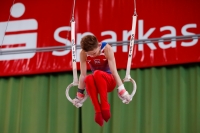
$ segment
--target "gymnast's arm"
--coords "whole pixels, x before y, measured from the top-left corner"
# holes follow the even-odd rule
[[[122,85],[123,84],[121,79],[119,75],[118,74],[116,64],[114,53],[112,48],[108,43],[105,48],[105,55],[108,60],[109,67],[111,71],[111,72],[115,79],[118,86]]]
[[[87,74],[87,67],[86,60],[87,56],[85,52],[82,50],[81,49],[80,56],[80,72],[79,81],[78,88],[81,89],[85,89],[85,84],[84,80]]]
[[[124,86],[121,79],[120,78],[117,71],[116,64],[115,60],[114,53],[111,46],[109,45],[107,45],[105,49],[105,54],[108,60],[109,65],[111,72],[113,75],[115,79],[118,86],[118,93],[121,98],[122,99],[124,103],[128,104],[131,100],[129,93],[128,93],[124,87]]]

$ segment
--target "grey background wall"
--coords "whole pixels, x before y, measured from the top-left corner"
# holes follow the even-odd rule
[[[111,106],[112,117],[109,122],[104,124],[102,128],[97,125],[94,121],[94,114],[93,107],[89,98],[87,99],[82,108],[77,109],[65,98],[65,90],[67,85],[71,83],[73,78],[71,73],[58,73],[42,75],[38,75],[0,78],[0,133],[200,133],[200,64],[186,64],[188,65],[161,67],[157,67],[142,69],[137,69],[131,70],[131,74],[137,83],[138,88],[132,102],[127,105],[123,104],[118,97],[116,90],[108,95]],[[74,97],[76,93],[76,86],[70,92],[70,96]],[[132,87],[131,83],[125,83],[125,86],[129,92]],[[125,70],[119,70],[120,77],[124,78],[125,74]]]

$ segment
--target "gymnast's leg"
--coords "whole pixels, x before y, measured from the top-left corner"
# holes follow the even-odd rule
[[[98,99],[98,94],[95,84],[93,75],[88,75],[85,79],[85,83],[87,92],[91,100],[94,107],[95,113],[95,121],[101,126],[103,126],[103,119],[100,106]]]
[[[93,75],[94,75],[94,78],[96,86],[100,95],[101,104],[101,108],[103,117],[106,122],[110,119],[111,116],[110,111],[110,104],[108,102],[107,96],[107,92],[109,92],[113,91],[116,85],[116,82],[112,74],[109,74],[103,71],[97,70],[96,70]]]

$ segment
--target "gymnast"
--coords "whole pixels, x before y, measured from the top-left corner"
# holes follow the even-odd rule
[[[115,59],[114,53],[111,46],[107,43],[105,42],[99,43],[97,39],[94,35],[85,35],[81,40],[81,47],[82,49],[80,53],[80,74],[78,86],[78,90],[76,96],[73,100],[73,104],[75,105],[79,104],[84,97],[85,96],[84,92],[85,88],[91,100],[94,107],[95,112],[95,116],[94,118],[96,123],[103,127],[104,119],[107,123],[111,116],[110,107],[109,101],[108,103],[107,93],[113,91],[117,84],[118,93],[119,97],[127,104],[131,101],[131,98],[129,94],[126,90],[121,79],[118,74]],[[92,72],[92,74],[87,75],[87,63],[88,63]],[[98,96],[99,94],[100,98],[99,100]]]

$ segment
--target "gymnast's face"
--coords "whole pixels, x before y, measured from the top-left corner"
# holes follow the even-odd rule
[[[86,52],[87,55],[94,57],[98,56],[100,53],[100,44],[98,47],[90,51]]]

